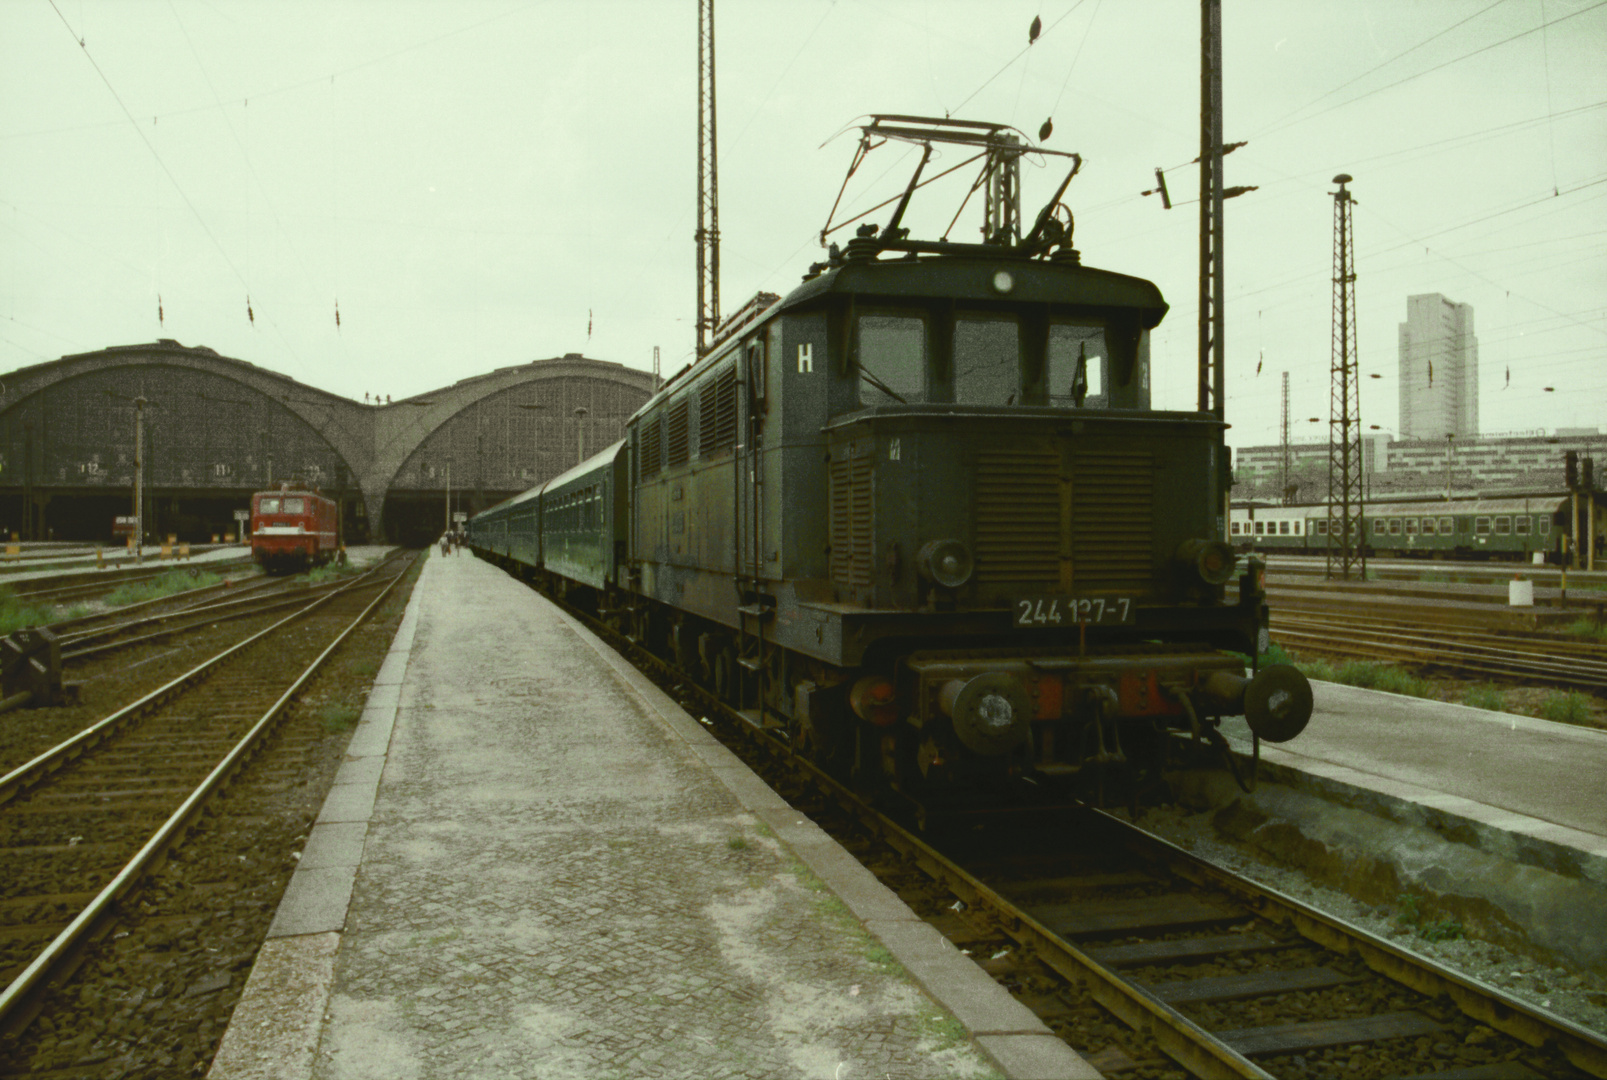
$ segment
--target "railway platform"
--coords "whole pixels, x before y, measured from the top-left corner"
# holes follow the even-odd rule
[[[621,1076],[769,1077],[1098,1076],[1039,1020],[713,740],[703,726],[558,608],[492,566],[465,554],[430,556],[347,753],[210,1071],[211,1078],[568,1077]]]
[[[1607,970],[1607,944],[1599,930],[1607,921],[1607,804],[1600,782],[1607,773],[1607,731],[1325,682],[1314,682],[1315,710],[1306,731],[1286,745],[1261,744],[1260,780],[1272,786],[1244,800],[1253,815],[1275,822],[1281,838],[1267,842],[1307,863],[1326,861],[1363,896],[1371,883],[1381,895],[1420,890],[1454,902],[1472,918],[1521,927],[1529,943],[1554,956],[1567,955],[1582,966]],[[1252,746],[1247,725],[1240,718],[1224,721],[1223,730],[1236,751],[1247,757]]]

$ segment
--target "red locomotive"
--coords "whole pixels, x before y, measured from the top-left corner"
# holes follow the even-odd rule
[[[302,569],[312,565],[322,565],[334,559],[339,549],[336,503],[312,490],[294,489],[286,483],[277,491],[260,492],[252,496],[251,543],[253,559],[270,572]]]

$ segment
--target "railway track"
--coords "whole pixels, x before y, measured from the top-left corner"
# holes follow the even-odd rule
[[[107,653],[213,627],[222,622],[255,617],[272,612],[291,609],[313,597],[345,587],[346,582],[336,578],[313,586],[298,578],[265,578],[226,588],[206,589],[207,595],[156,614],[114,622],[120,612],[84,617],[55,624],[50,628],[58,632],[63,663],[78,662]]]
[[[1607,1077],[1607,1039],[1140,831],[1108,813],[1085,807],[1056,818],[1020,814],[1009,833],[992,828],[951,832],[940,842],[918,836],[803,759],[793,755],[779,727],[727,707],[660,660],[580,612],[574,612],[683,702],[720,719],[713,729],[795,806],[809,814],[924,917],[981,964],[1097,1067],[1117,1073],[1142,1066],[1148,1075],[1247,1077],[1350,1075],[1361,1077]]]
[[[0,779],[0,852],[9,871],[0,886],[0,978],[9,984],[0,993],[0,1030],[14,1037],[64,985],[94,939],[134,912],[129,906],[144,877],[167,859],[235,775],[294,768],[258,754],[284,711],[340,643],[356,630],[402,577],[392,559],[322,596],[305,596],[299,609],[101,720]]]
[[[1271,631],[1273,641],[1301,650],[1383,660],[1458,674],[1537,682],[1549,685],[1574,687],[1598,693],[1607,692],[1607,646],[1553,635],[1512,633],[1504,634],[1416,626],[1404,623],[1274,609]]]
[[[169,563],[144,567],[62,574],[0,583],[14,595],[34,603],[58,605],[99,598],[124,585],[157,579],[175,571],[227,571],[249,566],[249,554],[235,559],[217,560],[201,563]]]

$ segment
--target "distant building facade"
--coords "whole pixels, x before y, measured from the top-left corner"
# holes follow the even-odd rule
[[[1471,304],[1457,304],[1438,293],[1409,296],[1407,320],[1399,325],[1399,430],[1403,440],[1444,440],[1446,436],[1475,437],[1479,434],[1478,397],[1478,350]]]
[[[1385,434],[1368,435],[1363,441],[1364,488],[1373,496],[1442,494],[1449,488],[1457,494],[1550,493],[1564,490],[1564,453],[1571,450],[1607,468],[1607,436],[1595,428],[1568,428],[1549,433],[1538,431],[1484,437],[1392,440]],[[1278,445],[1237,448],[1234,455],[1234,500],[1284,501],[1280,478],[1282,451]],[[1328,446],[1326,442],[1292,443],[1289,487],[1294,489],[1288,501],[1301,503],[1320,502],[1327,498]]]

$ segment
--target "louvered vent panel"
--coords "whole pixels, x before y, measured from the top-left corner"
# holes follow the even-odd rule
[[[699,431],[698,452],[700,458],[710,458],[719,448],[717,441],[717,408],[718,382],[716,378],[705,379],[699,391],[698,430]]]
[[[1051,589],[1058,586],[1061,524],[1059,454],[1056,450],[996,449],[979,451],[975,483],[976,579],[982,583],[1013,583]]]
[[[1148,592],[1152,587],[1153,502],[1153,460],[1149,451],[1120,449],[1085,450],[1079,447],[1074,458],[1072,490],[1072,547],[1077,591]]]
[[[689,457],[688,400],[685,396],[671,405],[667,420],[667,463],[671,466],[685,464]]]
[[[644,421],[640,429],[641,462],[639,475],[644,479],[657,474],[660,470],[662,459],[661,427],[658,416],[654,416]]]
[[[844,460],[834,459],[830,467],[830,500],[831,576],[834,583],[848,588],[870,585],[873,550],[872,473],[872,460],[869,454],[860,454]]]
[[[737,425],[737,385],[735,368],[731,365],[716,375],[716,387],[717,391],[715,445],[717,449],[732,447],[736,443]]]

